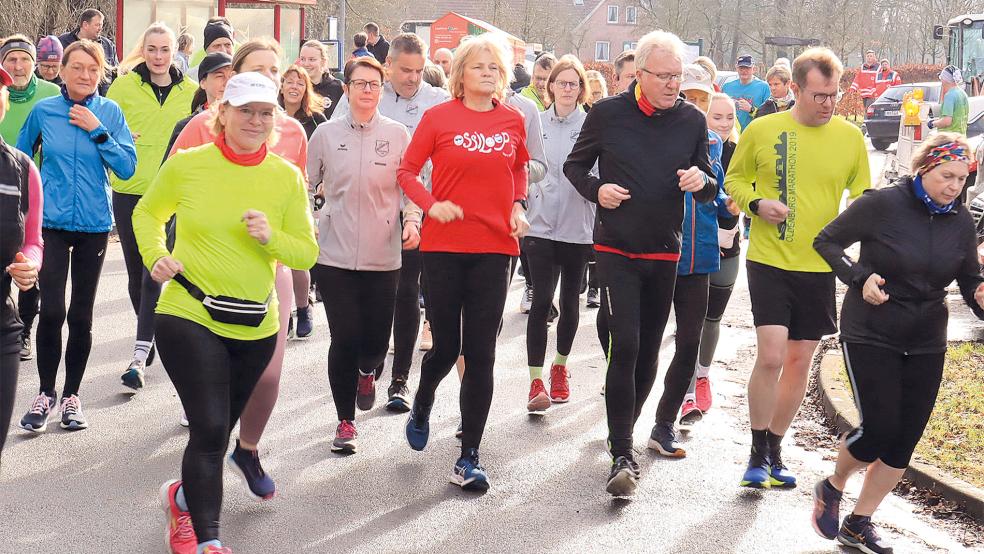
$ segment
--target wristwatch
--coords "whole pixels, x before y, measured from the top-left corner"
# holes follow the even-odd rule
[[[750,202],[748,206],[749,210],[749,212],[753,214],[753,215],[757,215],[758,214],[758,210],[759,204],[761,199],[755,199]]]
[[[513,202],[520,204],[524,211],[528,211],[528,203],[526,199],[518,199]]]
[[[98,144],[102,144],[108,141],[109,137],[108,133],[103,132],[92,138],[94,143]]]

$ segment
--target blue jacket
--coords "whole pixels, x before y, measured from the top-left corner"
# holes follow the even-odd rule
[[[120,179],[128,179],[134,174],[136,166],[136,152],[131,133],[120,108],[115,102],[102,96],[94,95],[80,103],[89,109],[99,120],[101,125],[90,133],[69,122],[69,111],[74,102],[68,99],[63,85],[61,95],[44,99],[34,106],[20,132],[16,148],[32,156],[39,139],[43,155],[41,174],[44,190],[43,228],[92,233],[107,232],[113,228],[111,192],[107,170],[112,170]],[[105,133],[108,139],[98,145],[93,139]]]
[[[723,142],[717,134],[708,130],[709,157],[717,179],[718,192],[714,201],[706,203],[698,202],[690,192],[685,194],[684,218],[682,228],[681,256],[677,270],[677,275],[706,274],[717,272],[720,268],[720,249],[718,239],[718,216],[733,217],[726,209],[726,201],[728,197],[723,187],[725,175],[721,161]]]

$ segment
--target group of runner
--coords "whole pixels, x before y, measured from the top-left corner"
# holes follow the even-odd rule
[[[104,96],[98,93],[108,67],[102,45],[84,38],[65,48],[54,93],[34,73],[38,49],[19,34],[0,42],[0,120],[12,102],[0,151],[5,301],[1,323],[0,437],[6,438],[20,359],[30,358],[31,291],[40,296],[36,351],[40,387],[19,427],[40,434],[56,410],[64,429],[87,428],[79,392],[87,363],[97,285],[114,221],[123,251],[136,327],[132,358],[120,381],[133,391],[143,388],[156,351],[181,401],[189,434],[180,474],[160,487],[172,553],[230,553],[219,541],[223,462],[233,427],[241,426],[228,462],[257,500],[273,498],[277,486],[261,465],[258,446],[277,399],[288,335],[313,336],[312,280],[323,302],[329,326],[328,377],[339,423],[330,450],[348,455],[359,451],[356,411],[372,409],[392,334],[394,355],[385,408],[409,413],[404,433],[412,450],[426,449],[437,387],[456,365],[460,385],[460,449],[450,480],[466,490],[488,490],[491,480],[478,455],[493,395],[495,353],[508,289],[520,257],[530,298],[526,340],[530,386],[526,409],[536,415],[572,397],[568,360],[579,324],[581,293],[598,302],[597,335],[608,362],[604,390],[612,465],[604,488],[614,496],[634,495],[640,476],[632,433],[657,377],[659,350],[672,307],[676,342],[647,446],[665,457],[684,457],[676,429],[693,426],[713,404],[709,375],[723,316],[740,269],[740,213],[753,218],[746,265],[758,350],[748,389],[751,450],[741,486],[795,488],[797,477],[782,461],[781,443],[803,400],[811,360],[821,337],[836,333],[834,276],[848,284],[840,333],[863,424],[844,439],[835,474],[815,486],[814,526],[822,535],[869,552],[891,552],[871,523],[872,512],[901,476],[935,403],[946,345],[945,288],[956,278],[967,303],[984,318],[984,291],[970,214],[956,203],[971,157],[959,134],[935,134],[915,156],[913,177],[863,196],[871,182],[863,135],[835,113],[843,67],[831,50],[815,47],[755,80],[751,56],[738,57],[739,83],[718,93],[715,64],[705,57],[685,65],[684,44],[673,34],[655,30],[616,61],[615,95],[592,100],[592,79],[576,57],[543,55],[535,62],[529,86],[514,92],[511,54],[494,34],[469,37],[453,52],[443,51],[428,83],[428,49],[416,34],[394,36],[383,60],[361,55],[346,64],[340,80],[331,75],[322,43],[305,42],[296,64],[281,72],[282,47],[270,38],[235,44],[229,20],[214,18],[205,28],[205,50],[187,76],[175,64],[178,37],[162,22],[147,28]],[[871,464],[855,511],[839,525],[840,494],[849,475]],[[418,336],[429,333],[416,390],[411,393],[410,370]],[[69,326],[61,401],[55,391],[65,318]],[[556,350],[546,376],[547,337],[553,309],[558,312]],[[843,252],[857,240],[863,244],[858,262]],[[838,216],[845,191],[853,204]],[[20,308],[8,289],[21,289]]]

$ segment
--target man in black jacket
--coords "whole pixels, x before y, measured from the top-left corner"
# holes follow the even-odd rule
[[[107,69],[107,79],[99,87],[99,94],[105,96],[115,75],[115,69],[119,62],[114,42],[101,34],[105,18],[99,10],[92,8],[83,11],[80,16],[79,26],[76,30],[67,32],[57,37],[64,48],[77,41],[83,39],[91,40],[101,45],[105,54]]]
[[[632,452],[632,430],[655,380],[659,348],[671,305],[680,251],[685,192],[692,192],[699,202],[713,201],[718,187],[709,161],[706,119],[696,107],[679,99],[684,44],[672,33],[657,31],[642,37],[636,50],[636,82],[623,93],[597,102],[589,113],[577,141],[564,166],[564,173],[583,197],[598,204],[594,236],[598,270],[602,286],[602,310],[598,317],[606,317],[610,332],[609,367],[606,382],[606,400],[612,468],[607,485],[608,492],[618,497],[633,494],[640,473]],[[597,161],[599,178],[590,174]]]
[[[373,56],[378,60],[380,64],[385,64],[389,52],[390,44],[380,33],[380,29],[376,23],[370,22],[364,26],[364,31],[367,36],[367,43],[366,47]]]

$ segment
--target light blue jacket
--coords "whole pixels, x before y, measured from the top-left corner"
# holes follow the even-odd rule
[[[714,201],[706,203],[697,202],[691,193],[685,193],[685,208],[682,229],[681,256],[678,266],[677,275],[706,274],[717,272],[720,268],[720,248],[718,240],[718,216],[732,217],[726,208],[727,194],[723,187],[725,176],[721,160],[723,149],[723,142],[717,134],[708,129],[708,154],[718,182],[718,194]]]
[[[101,96],[94,95],[79,103],[89,109],[102,124],[90,133],[69,122],[69,110],[75,102],[68,99],[63,86],[61,95],[43,99],[34,106],[21,130],[16,148],[32,156],[39,139],[43,157],[41,171],[44,193],[43,228],[92,233],[107,232],[113,228],[112,208],[108,169],[121,179],[128,179],[134,174],[136,166],[136,153],[131,133],[119,106],[113,101]],[[98,145],[94,140],[104,134],[109,137]]]

